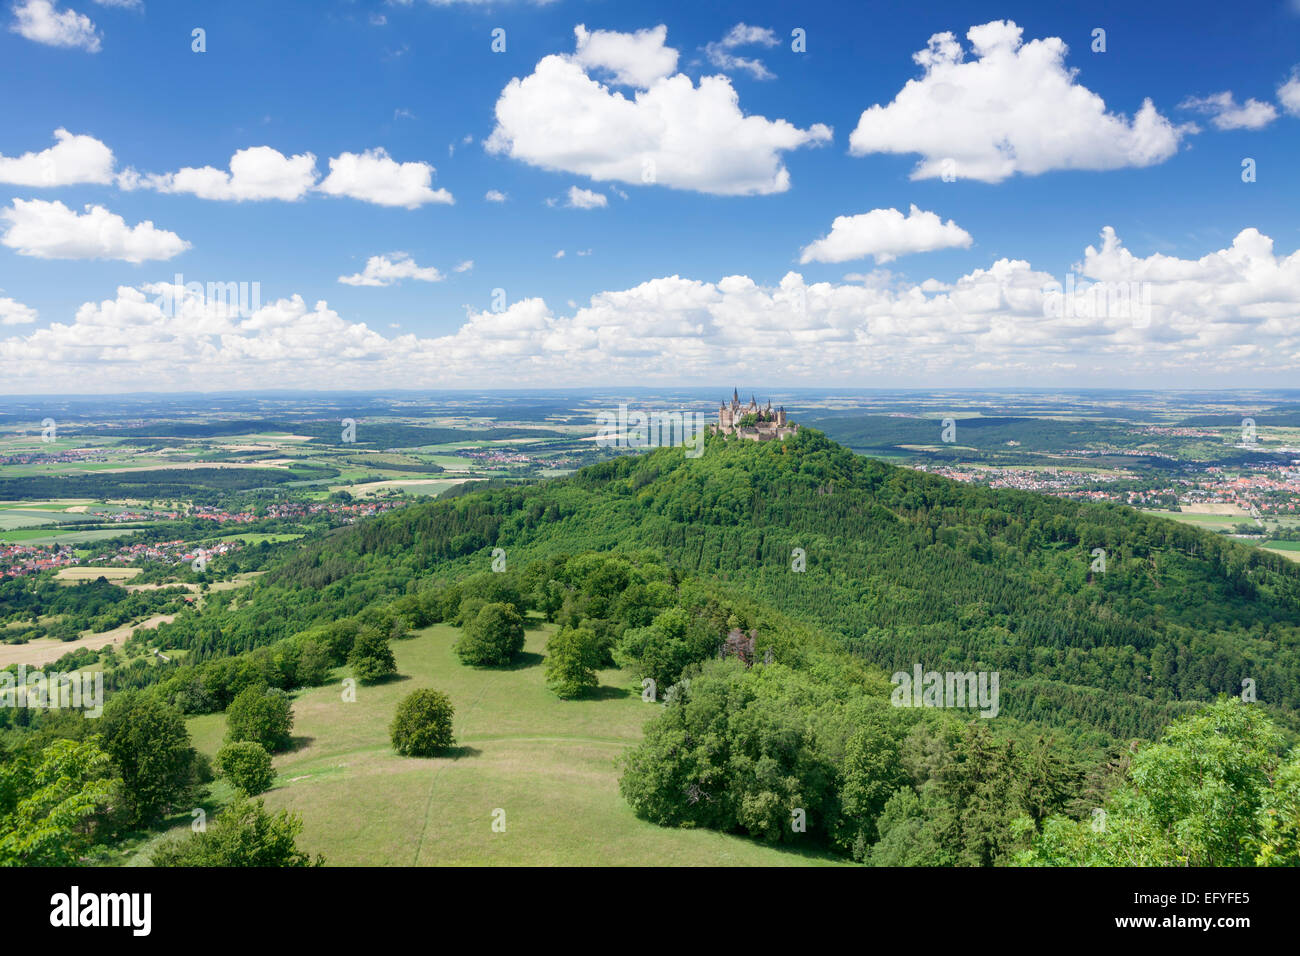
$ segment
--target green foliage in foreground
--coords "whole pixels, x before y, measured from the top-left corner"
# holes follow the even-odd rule
[[[404,756],[426,757],[433,756],[453,745],[454,740],[452,729],[454,709],[449,698],[441,692],[431,689],[421,689],[411,693],[400,702],[390,729],[391,738],[396,752]]]
[[[1280,731],[1258,706],[1227,698],[1170,726],[1159,742],[1141,749],[1134,755],[1125,781],[1091,817],[1078,821],[1054,815],[1045,821],[1031,848],[1017,856],[1021,865],[1112,866],[1300,866],[1300,749],[1284,755]]]
[[[230,782],[235,789],[247,795],[254,796],[264,792],[272,786],[275,776],[270,755],[261,744],[253,741],[240,741],[225,745],[217,754],[216,764],[218,769]]]
[[[0,754],[0,866],[61,866],[75,864],[95,838],[95,816],[103,812],[122,780],[115,776],[110,757],[100,748],[100,738],[94,737],[83,740],[57,739],[36,756]]]
[[[151,863],[155,866],[178,867],[303,867],[323,864],[323,858],[312,859],[295,844],[302,827],[301,819],[284,811],[271,815],[266,810],[262,799],[254,801],[238,794],[206,830],[164,843],[152,854]]]

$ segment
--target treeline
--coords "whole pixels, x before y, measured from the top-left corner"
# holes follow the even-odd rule
[[[176,587],[131,592],[103,578],[64,586],[48,576],[14,578],[0,581],[0,622],[6,625],[0,635],[6,643],[21,643],[41,637],[52,637],[67,641],[75,640],[84,631],[107,631],[151,615],[179,612],[189,594],[188,589]]]
[[[1107,421],[1065,421],[1041,418],[996,416],[986,417],[954,418],[953,444],[987,450],[1007,449],[1009,442],[1015,442],[1018,453],[1058,451],[1084,448],[1095,442],[1124,444],[1131,434],[1131,427]],[[928,418],[869,414],[809,419],[801,423],[822,430],[833,440],[856,449],[891,449],[904,445],[942,445],[943,416]]]
[[[229,468],[161,469],[133,472],[72,474],[59,476],[35,475],[0,479],[0,500],[39,500],[63,498],[88,498],[93,499],[118,498],[187,500],[202,503],[218,500],[222,493],[283,485],[293,482],[320,480],[337,477],[338,469],[320,465],[298,464],[289,469],[267,468]]]

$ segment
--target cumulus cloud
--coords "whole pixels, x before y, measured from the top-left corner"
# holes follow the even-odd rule
[[[71,9],[59,11],[51,0],[22,0],[13,6],[14,20],[10,27],[11,31],[37,43],[50,46],[84,50],[88,52],[100,52],[101,42],[94,24],[90,18]]]
[[[608,197],[604,194],[575,186],[570,187],[567,193],[566,205],[571,208],[586,209],[603,208],[608,205]]]
[[[39,152],[28,152],[16,157],[6,157],[0,153],[0,182],[32,187],[55,187],[86,183],[107,184],[113,181],[114,157],[112,151],[104,143],[89,135],[75,135],[62,128],[54,131],[55,145]]]
[[[888,262],[901,255],[954,247],[965,248],[972,244],[972,236],[950,219],[945,224],[936,213],[920,210],[914,203],[906,216],[895,208],[877,209],[862,214],[835,217],[830,234],[811,243],[802,250],[801,262],[839,263],[873,256],[880,263]]]
[[[124,188],[150,188],[166,193],[186,193],[208,200],[235,201],[271,199],[289,201],[301,199],[316,182],[316,158],[311,152],[288,157],[268,145],[238,150],[231,158],[228,172],[211,166],[182,168],[177,172],[159,175],[141,175],[130,169],[120,177],[119,184]]]
[[[485,194],[485,200],[490,202],[503,203],[508,199],[507,195],[505,193],[495,189],[489,189]]]
[[[340,276],[338,281],[346,285],[381,287],[390,286],[403,279],[431,282],[441,281],[444,277],[435,267],[419,267],[407,252],[397,252],[386,255],[376,255],[369,258],[363,271],[350,276]]]
[[[660,75],[647,84],[646,78],[662,68],[649,66],[648,43],[662,47],[667,31],[658,29],[627,36],[643,38],[625,45],[637,54],[602,52],[603,66],[625,80],[640,78],[644,83],[628,98],[591,77],[576,55],[546,55],[529,76],[510,80],[495,106],[496,127],[485,145],[489,152],[505,155],[545,169],[580,174],[597,181],[650,184],[720,195],[775,194],[789,189],[790,175],[781,158],[782,152],[830,141],[831,129],[820,123],[803,130],[784,120],[772,120],[742,113],[736,92],[726,76],[703,77],[697,85],[685,74]]]
[[[774,31],[768,28],[751,26],[742,22],[737,24],[720,40],[706,44],[705,51],[710,63],[719,69],[748,72],[756,79],[764,80],[776,78],[758,58],[740,57],[731,52],[737,48],[755,45],[766,47],[774,47],[778,42]]]
[[[1022,44],[1022,28],[1009,21],[995,21],[970,28],[966,35],[975,58],[966,61],[964,49],[951,32],[935,34],[913,58],[923,71],[921,78],[909,80],[891,103],[866,108],[850,138],[851,153],[858,156],[874,153],[922,154],[912,179],[936,178],[951,172],[958,177],[997,183],[1015,174],[1034,175],[1057,169],[1103,170],[1154,165],[1171,157],[1192,126],[1175,126],[1146,98],[1132,119],[1108,111],[1102,98],[1075,81],[1075,71],[1065,68],[1066,44],[1055,36]]]
[[[49,259],[116,259],[136,263],[152,260],[167,260],[190,248],[190,244],[174,233],[156,228],[150,220],[131,227],[119,216],[98,205],[86,205],[86,213],[80,214],[60,202],[14,199],[11,207],[0,210],[0,219],[8,224],[0,243],[23,255]]]
[[[1263,128],[1277,118],[1277,110],[1273,105],[1250,98],[1243,104],[1237,104],[1231,91],[1225,91],[1202,98],[1189,97],[1180,104],[1180,108],[1209,115],[1211,124],[1219,130],[1249,129],[1254,130]]]
[[[81,306],[74,320],[0,339],[0,373],[13,388],[132,390],[145,373],[157,387],[260,388],[268,381],[304,388],[368,387],[381,380],[403,387],[511,385],[594,384],[729,381],[738,368],[751,377],[812,384],[1062,384],[1169,384],[1292,381],[1300,364],[1300,251],[1279,255],[1267,235],[1245,228],[1229,246],[1196,258],[1132,254],[1109,227],[1074,266],[1076,289],[1090,291],[1137,284],[1151,303],[1145,320],[1115,311],[1053,308],[1065,278],[1005,257],[959,277],[912,284],[881,273],[860,284],[807,281],[796,271],[769,285],[739,274],[708,281],[676,275],[656,278],[627,289],[601,292],[561,314],[536,297],[513,301],[502,311],[469,309],[458,329],[446,335],[383,337],[363,323],[345,321],[323,301],[310,308],[299,294],[272,302],[245,318],[179,287],[177,308],[160,307],[160,286],[120,287],[114,298]]]
[[[31,324],[35,322],[38,316],[37,311],[11,298],[5,297],[0,297],[0,325],[12,325]]]
[[[397,163],[383,148],[375,148],[360,154],[345,152],[329,161],[330,173],[316,189],[332,196],[344,196],[381,205],[412,209],[428,203],[454,203],[453,195],[445,189],[432,189],[431,184],[435,169],[432,165],[422,162]]]
[[[454,267],[453,271],[457,273],[464,273],[472,270],[475,264],[473,259],[469,259],[461,262]]]
[[[1277,92],[1279,102],[1287,113],[1293,116],[1300,117],[1300,68],[1297,68],[1286,82],[1280,86]]]
[[[576,49],[571,61],[588,70],[596,70],[609,74],[616,84],[646,89],[657,80],[673,73],[677,66],[678,52],[665,46],[667,29],[664,24],[630,34],[603,30],[589,31],[581,24],[575,27]]]

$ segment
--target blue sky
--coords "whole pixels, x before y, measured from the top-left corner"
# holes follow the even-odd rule
[[[162,387],[357,386],[699,383],[730,365],[775,384],[1006,385],[1248,385],[1292,383],[1300,347],[1300,273],[1300,182],[1296,176],[1300,123],[1281,92],[1300,60],[1300,9],[1290,0],[1260,4],[990,3],[838,4],[581,2],[395,3],[330,0],[205,4],[118,0],[5,0],[0,25],[0,202],[42,203],[0,223],[0,371],[22,392],[123,390],[148,375]],[[788,173],[788,185],[740,170],[706,157],[735,143],[699,140],[705,184],[683,188],[596,176],[562,144],[605,116],[564,109],[556,86],[542,83],[506,125],[494,114],[511,79],[532,77],[545,56],[574,57],[577,25],[626,35],[663,25],[676,67],[644,85],[690,80],[680,106],[689,116],[702,77],[726,76],[740,113],[810,134],[804,145],[765,151]],[[926,72],[913,58],[935,34],[952,33],[966,66],[977,61],[969,29],[1013,20],[1024,43],[1058,37],[1068,46],[1063,68],[1129,130],[1147,98],[1168,128],[1166,146],[1138,143],[1096,169],[1086,120],[1046,98],[1014,121],[1015,169],[1003,177],[914,178],[924,152],[905,150],[950,125],[955,155],[979,153],[980,122],[898,107],[888,125],[904,152],[849,148],[864,109],[889,105]],[[1154,317],[1063,331],[1032,320],[1043,308],[1013,304],[970,323],[962,305],[909,311],[908,295],[927,278],[947,286],[1002,259],[1029,262],[1033,272],[1005,288],[1066,276],[1108,225],[1140,265],[1091,277],[1156,280]],[[393,164],[431,165],[427,196],[444,189],[455,200],[393,206],[380,168],[366,199],[309,189],[296,199],[210,199],[156,184],[124,188],[123,172],[162,178],[188,167],[227,170],[233,154],[254,147],[314,157],[314,186],[326,179],[332,158],[382,149]],[[275,316],[123,318],[118,289],[168,281],[179,272],[189,281],[259,283],[262,304],[300,295],[309,315],[288,309]],[[877,251],[838,261],[801,261],[802,251],[844,217],[915,207],[969,236],[967,243],[941,248],[914,222],[919,252],[890,253],[887,221],[864,221],[850,245]],[[113,152],[111,181],[32,185],[20,158],[52,148],[57,130],[94,139]],[[177,238],[123,248],[51,239],[51,202],[82,214],[92,204],[131,228],[146,222]],[[770,314],[744,335],[746,295],[714,288],[729,275],[771,291],[790,272],[831,288],[791,325]],[[1247,228],[1273,240],[1265,302],[1241,307],[1259,276],[1258,249],[1235,277],[1224,263],[1194,264],[1225,249]],[[375,256],[404,259],[438,281],[410,277],[385,285],[346,285]],[[674,136],[651,122],[647,128],[596,130],[601,151],[645,154],[648,135]],[[576,67],[613,97],[639,94],[598,57]],[[683,306],[679,289],[641,286],[673,275],[710,286]],[[601,196],[597,209],[565,205],[572,187]],[[867,301],[839,287],[867,285],[888,296]],[[1077,122],[1073,146],[1052,147],[1053,135]],[[755,29],[720,53],[717,46],[738,25]],[[193,28],[206,31],[206,53],[191,51]],[[1106,52],[1091,52],[1094,28],[1106,30]],[[1256,181],[1242,182],[1242,159],[1256,161]],[[806,51],[791,50],[793,29],[805,31]],[[505,52],[491,50],[495,29],[505,30]],[[1156,254],[1187,261],[1161,271]],[[1015,88],[995,94],[1017,109]],[[484,148],[493,131],[509,147]],[[616,295],[593,313],[592,296]],[[309,314],[324,299],[329,317]]]

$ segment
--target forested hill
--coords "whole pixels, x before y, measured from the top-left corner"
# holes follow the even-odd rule
[[[697,460],[674,448],[613,460],[540,485],[479,491],[402,510],[342,531],[310,546],[264,577],[242,609],[210,623],[205,641],[250,646],[288,635],[308,621],[355,613],[369,601],[413,588],[412,582],[488,569],[493,548],[502,548],[514,569],[539,557],[592,550],[653,548],[678,569],[717,580],[837,636],[845,647],[888,670],[999,670],[1003,713],[1101,737],[1155,736],[1170,718],[1220,693],[1240,695],[1243,679],[1252,679],[1260,702],[1292,717],[1300,705],[1300,566],[1206,532],[1116,506],[1084,504],[1022,492],[985,490],[858,456],[806,428],[781,444],[711,438]],[[205,631],[205,621],[177,622],[182,629]],[[1104,573],[1096,570],[1095,549],[1105,549]]]

